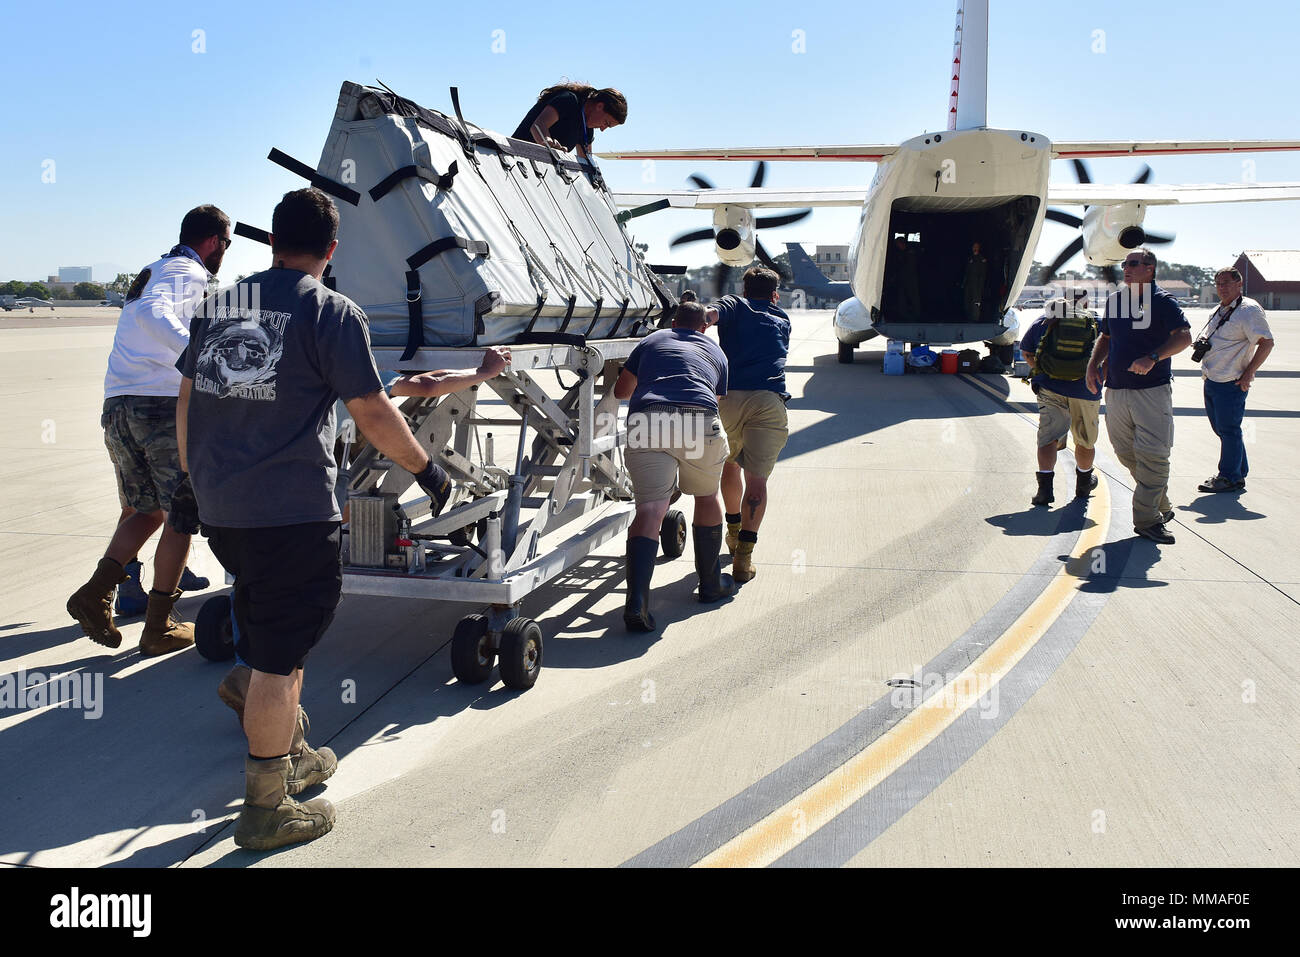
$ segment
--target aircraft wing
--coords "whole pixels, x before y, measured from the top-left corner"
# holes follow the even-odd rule
[[[699,148],[602,152],[595,155],[603,159],[635,159],[717,161],[823,161],[876,162],[897,152],[898,145],[874,144],[848,145],[773,147],[748,147],[724,149],[712,148]]]
[[[1048,204],[1069,205],[1113,205],[1130,202],[1138,202],[1148,205],[1233,203],[1240,202],[1300,200],[1300,183],[1260,183],[1196,184],[1186,185],[1063,183],[1049,185],[1047,198]]]
[[[1184,141],[1159,140],[1155,141],[1052,141],[1054,158],[1078,158],[1139,155],[1164,155],[1277,151],[1300,150],[1300,140],[1220,140]]]
[[[867,187],[849,186],[830,186],[826,187],[786,188],[725,188],[614,192],[614,200],[619,207],[638,207],[667,200],[670,208],[707,209],[728,205],[756,208],[763,207],[862,206],[868,192]]]

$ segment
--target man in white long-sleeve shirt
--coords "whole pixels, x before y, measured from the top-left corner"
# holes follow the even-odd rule
[[[181,377],[174,364],[188,345],[190,322],[231,242],[231,219],[217,207],[205,204],[188,212],[181,223],[180,242],[165,256],[144,268],[134,280],[118,322],[105,380],[105,402],[101,422],[116,474],[122,506],[136,511],[120,523],[92,578],[69,599],[67,609],[89,639],[114,649],[120,646],[122,637],[112,620],[112,589],[126,578],[124,567],[166,519],[154,559],[154,579],[139,648],[146,657],[171,652],[193,644],[193,625],[176,621],[171,614],[192,536],[198,529],[198,514],[188,478],[181,467],[174,421]]]

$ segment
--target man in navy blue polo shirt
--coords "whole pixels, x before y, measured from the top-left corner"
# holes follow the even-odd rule
[[[726,510],[727,544],[733,556],[732,575],[737,582],[747,582],[756,576],[752,555],[768,501],[767,482],[789,435],[785,402],[789,399],[784,374],[790,344],[791,322],[778,305],[780,276],[775,272],[759,265],[748,269],[742,279],[743,297],[725,296],[709,306],[709,321],[717,324],[720,344],[731,368],[727,394],[718,404],[731,452],[722,474],[722,494]]]
[[[1098,339],[1086,373],[1089,388],[1097,388],[1102,378],[1100,366],[1105,365],[1106,427],[1117,457],[1134,477],[1133,518],[1135,533],[1160,544],[1173,544],[1175,539],[1165,526],[1174,516],[1168,496],[1169,459],[1173,438],[1172,373],[1171,358],[1191,345],[1190,326],[1174,299],[1155,284],[1156,256],[1144,247],[1130,251],[1122,264],[1126,287],[1108,297]]]
[[[697,302],[679,304],[671,329],[659,330],[645,337],[630,354],[613,389],[618,399],[629,399],[626,461],[634,489],[636,513],[629,530],[626,561],[627,591],[624,619],[629,630],[647,632],[657,627],[649,609],[649,588],[658,549],[660,528],[675,490],[695,497],[693,538],[700,602],[714,603],[733,593],[733,578],[720,572],[723,508],[718,488],[728,452],[727,438],[718,414],[718,398],[728,392],[728,362],[718,345],[702,333],[707,326],[705,309]]]

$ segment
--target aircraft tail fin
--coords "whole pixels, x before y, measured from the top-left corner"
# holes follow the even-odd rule
[[[798,243],[785,243],[793,276],[793,283],[800,286],[808,286],[813,287],[826,285],[830,282],[813,260]]]
[[[957,130],[987,127],[987,77],[988,55],[988,0],[958,0],[952,62],[951,82],[947,129]]]

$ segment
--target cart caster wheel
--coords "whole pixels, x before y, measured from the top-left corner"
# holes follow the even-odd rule
[[[491,674],[494,656],[488,637],[488,621],[484,615],[474,614],[463,617],[454,630],[451,647],[451,661],[453,673],[459,682],[469,684],[483,683]]]
[[[661,526],[660,539],[661,550],[666,558],[675,559],[684,553],[687,536],[687,523],[684,515],[680,510],[672,509],[667,513]]]
[[[235,653],[231,615],[231,600],[229,594],[222,594],[208,598],[202,605],[196,617],[194,629],[195,639],[195,646],[201,656],[210,661],[219,662],[231,660],[235,657]]]
[[[451,532],[448,537],[451,544],[461,548],[470,545],[476,534],[480,543],[486,537],[486,517],[477,523]]]
[[[838,345],[838,362],[841,364],[852,364],[854,360],[853,355],[855,346],[841,342]]]
[[[501,679],[507,687],[518,690],[527,690],[535,684],[542,665],[542,635],[540,627],[531,619],[519,617],[511,620],[502,632],[498,655],[498,663]]]

